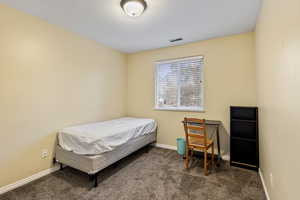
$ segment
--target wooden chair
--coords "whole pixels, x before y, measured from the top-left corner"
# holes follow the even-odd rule
[[[214,141],[210,139],[207,137],[205,119],[188,118],[184,118],[184,121],[183,121],[186,139],[186,152],[185,167],[188,168],[189,166],[189,162],[192,156],[193,156],[193,152],[194,150],[203,151],[204,153],[204,171],[205,175],[208,175],[208,166],[210,163],[213,167],[214,165]],[[208,151],[211,147],[212,149],[211,159],[212,160],[208,161]]]

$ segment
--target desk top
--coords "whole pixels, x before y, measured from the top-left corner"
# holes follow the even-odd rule
[[[209,125],[221,125],[222,123],[222,121],[218,120],[206,120],[206,124]]]
[[[217,125],[218,126],[222,124],[223,123],[219,120],[206,120],[205,123],[206,121],[206,125]],[[195,124],[198,124],[196,123],[192,122]],[[183,123],[185,122],[183,121],[182,121]]]

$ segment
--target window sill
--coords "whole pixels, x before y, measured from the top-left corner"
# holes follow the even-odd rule
[[[175,111],[180,112],[198,112],[203,113],[206,111],[203,109],[196,109],[180,108],[156,108],[155,106],[154,110],[161,111],[173,111],[177,112]]]

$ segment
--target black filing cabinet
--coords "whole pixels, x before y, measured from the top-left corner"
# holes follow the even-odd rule
[[[258,107],[245,107],[231,106],[230,109],[230,165],[249,169],[258,170],[259,166],[259,158],[258,123]]]

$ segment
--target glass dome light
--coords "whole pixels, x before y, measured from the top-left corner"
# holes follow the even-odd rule
[[[121,0],[121,4],[120,2],[122,8],[126,14],[132,17],[137,17],[141,15],[147,7],[147,5],[145,1],[143,0]]]

